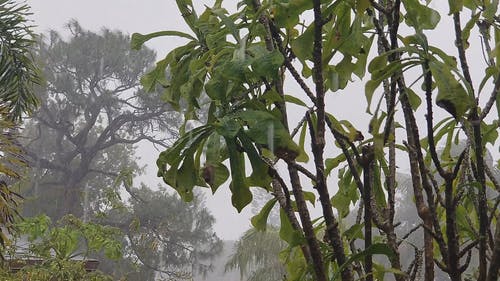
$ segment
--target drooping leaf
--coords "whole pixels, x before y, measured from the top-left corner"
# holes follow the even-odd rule
[[[266,147],[273,152],[276,156],[288,159],[295,159],[300,153],[300,148],[292,139],[290,135],[283,125],[275,116],[268,112],[252,110],[248,110],[240,113],[238,115],[247,125],[249,129],[244,132],[255,142]]]
[[[420,97],[410,88],[406,88],[405,91],[408,96],[408,100],[413,110],[416,111],[419,107],[420,106],[422,101]]]
[[[156,32],[147,34],[133,33],[131,37],[131,48],[134,50],[139,50],[142,46],[144,43],[153,38],[165,36],[174,36],[186,38],[190,40],[195,40],[195,38],[188,34],[183,32],[175,31],[158,31],[160,32]]]
[[[313,44],[312,44],[314,37],[314,30],[313,25],[311,25],[299,36],[294,40],[291,43],[292,49],[294,53],[297,57],[299,59],[304,63],[307,60],[312,60]]]
[[[305,103],[300,99],[291,95],[285,95],[284,97],[286,102],[289,102],[300,106],[307,107],[306,103]]]
[[[202,176],[205,181],[210,187],[212,191],[212,194],[214,194],[220,186],[226,182],[230,175],[229,171],[225,165],[221,163],[213,163],[209,164],[206,164],[203,168],[201,172]]]
[[[343,162],[346,161],[346,157],[343,153],[333,158],[327,158],[325,161],[325,173],[327,176],[330,175],[331,171],[337,167]]]
[[[472,104],[471,99],[464,88],[453,75],[450,68],[445,64],[434,61],[430,61],[429,66],[437,86],[438,90],[438,94],[436,98],[436,104],[444,109],[457,119],[459,119],[471,108]]]
[[[394,257],[395,253],[391,250],[387,244],[381,243],[375,243],[366,249],[351,255],[346,262],[339,267],[338,271],[335,272],[333,280],[336,280],[344,269],[349,266],[354,262],[358,261],[362,261],[367,255],[384,255],[388,257],[389,259],[393,257]]]
[[[235,138],[225,137],[226,143],[228,149],[231,171],[231,178],[230,189],[232,194],[231,198],[232,204],[237,210],[239,212],[252,201],[252,194],[249,189],[249,186],[246,180],[245,171],[245,161],[242,153],[238,150]]]
[[[304,242],[304,238],[302,234],[298,231],[294,229],[287,216],[284,210],[280,208],[280,220],[281,224],[279,232],[280,238],[288,243],[290,247],[294,247],[300,245]]]
[[[422,4],[417,0],[403,0],[402,2],[404,5],[407,12],[405,16],[405,20],[408,25],[413,27],[418,30],[431,30],[435,28],[439,22],[441,17],[439,13],[435,10],[427,6]]]
[[[306,163],[309,161],[309,157],[306,152],[305,149],[305,141],[307,129],[307,122],[304,122],[301,129],[299,141],[299,147],[301,151],[296,159],[297,162],[301,162]]]
[[[354,240],[357,239],[364,239],[363,230],[363,224],[355,224],[350,227],[350,228],[346,230],[343,234],[349,242]]]
[[[264,188],[269,190],[272,179],[269,174],[269,169],[268,164],[263,161],[250,139],[245,133],[242,132],[238,134],[238,138],[240,141],[244,150],[250,161],[252,168],[252,173],[247,181],[250,186],[256,186]]]
[[[267,202],[262,208],[259,213],[251,218],[251,222],[252,224],[257,230],[262,231],[266,231],[267,223],[268,218],[270,213],[274,206],[277,201],[277,198],[273,198]]]
[[[284,57],[277,49],[269,53],[268,52],[264,55],[255,58],[251,64],[252,68],[254,72],[257,76],[268,77],[276,77],[279,75],[278,70],[282,65],[284,61]]]

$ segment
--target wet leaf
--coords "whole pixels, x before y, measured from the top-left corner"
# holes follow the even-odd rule
[[[270,213],[275,205],[278,199],[274,198],[270,200],[262,207],[262,208],[259,213],[251,218],[251,222],[252,224],[257,230],[262,231],[266,231],[267,225],[267,221]]]

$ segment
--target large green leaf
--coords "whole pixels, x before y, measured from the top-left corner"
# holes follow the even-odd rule
[[[296,158],[300,153],[301,151],[298,145],[294,142],[286,129],[280,121],[272,114],[266,111],[249,110],[238,113],[238,115],[249,128],[245,133],[256,143],[264,146],[273,152],[278,157],[291,160]]]
[[[280,238],[288,243],[290,247],[294,247],[303,244],[305,239],[302,234],[298,231],[294,229],[287,216],[284,210],[280,208],[280,220],[281,224],[279,232]]]
[[[162,60],[161,60],[156,63],[156,67],[151,71],[142,77],[141,78],[141,83],[144,88],[147,92],[153,92],[155,89],[156,84],[158,83],[162,85],[167,86],[168,84],[166,77],[166,68],[170,60],[168,57]]]
[[[422,30],[429,29],[431,30],[435,28],[439,22],[441,18],[440,14],[435,10],[425,5],[421,4],[419,0],[403,0],[404,5],[407,12],[405,16],[405,20],[408,25],[413,27],[417,30]]]
[[[206,163],[201,172],[202,176],[204,180],[210,187],[212,191],[212,194],[214,194],[220,186],[226,182],[230,175],[229,171],[225,165],[221,163]]]
[[[342,153],[337,156],[333,158],[327,158],[325,161],[325,173],[327,176],[330,175],[331,171],[337,167],[346,160],[346,158],[345,154]]]
[[[195,40],[195,38],[188,34],[183,32],[175,31],[161,31],[157,32],[151,33],[145,35],[138,33],[133,33],[131,37],[131,48],[135,50],[139,50],[145,42],[153,38],[165,36],[174,36],[186,38],[191,40]]]
[[[258,214],[252,217],[251,222],[254,227],[258,230],[261,231],[265,231],[267,226],[267,222],[269,215],[278,199],[274,198],[273,198],[267,202],[262,208]]]
[[[314,37],[314,29],[312,25],[311,25],[299,36],[294,40],[291,42],[291,46],[294,53],[297,57],[300,60],[304,63],[307,60],[312,60],[313,44],[312,44]]]
[[[233,205],[239,213],[247,205],[252,201],[252,194],[249,189],[249,186],[246,180],[245,171],[245,162],[244,158],[243,153],[238,150],[236,140],[237,139],[233,138],[225,137],[226,143],[228,150],[230,163],[231,177],[230,189],[232,193],[231,200]]]
[[[269,174],[269,168],[268,164],[263,161],[250,139],[245,133],[239,133],[238,137],[250,161],[252,167],[252,171],[251,176],[247,179],[250,186],[258,186],[269,190],[272,179]]]
[[[437,61],[434,60],[429,62],[429,66],[437,86],[438,92],[436,99],[437,105],[443,108],[451,114],[455,119],[460,119],[471,107],[473,103],[470,97],[463,86],[459,82],[452,73],[450,67]]]
[[[252,68],[254,72],[257,76],[268,77],[276,77],[279,75],[278,70],[282,65],[284,61],[284,56],[277,50],[271,51],[273,52],[268,52],[264,55],[255,58],[251,64]]]
[[[242,127],[238,119],[237,119],[233,116],[228,115],[218,120],[219,121],[214,124],[214,126],[218,134],[224,137],[227,137],[232,138],[236,136],[241,129]]]
[[[390,249],[388,245],[381,243],[375,243],[371,245],[371,246],[364,250],[351,255],[344,264],[342,264],[339,268],[334,274],[334,278],[331,279],[333,280],[337,280],[343,270],[348,267],[354,262],[358,261],[362,261],[367,255],[384,255],[388,257],[390,259],[394,257],[395,253]]]
[[[211,126],[206,125],[194,129],[183,136],[178,140],[168,149],[162,152],[157,160],[158,172],[158,176],[163,178],[164,182],[174,188],[179,194],[184,201],[191,201],[193,198],[192,188],[197,184],[199,177],[199,162],[194,160],[194,156],[195,154],[203,144],[208,137],[212,134],[213,130]]]

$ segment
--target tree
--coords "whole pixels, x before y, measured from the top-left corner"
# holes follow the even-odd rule
[[[254,229],[250,229],[245,232],[235,244],[233,253],[225,265],[226,272],[237,268],[240,272],[240,279],[251,281],[277,281],[284,280],[285,272],[285,265],[280,261],[279,256],[280,252],[286,248],[286,243],[280,239],[278,230],[270,225],[265,232]]]
[[[167,104],[157,101],[155,94],[144,93],[139,86],[139,77],[150,68],[155,56],[153,50],[130,51],[127,44],[128,38],[125,34],[104,29],[100,35],[83,29],[77,22],[72,22],[67,25],[73,36],[66,42],[55,32],[51,32],[46,40],[41,41],[38,53],[38,58],[44,66],[46,84],[37,91],[43,102],[26,129],[26,140],[25,148],[35,170],[31,183],[27,185],[25,196],[37,198],[39,205],[31,204],[26,206],[24,214],[31,215],[43,212],[53,219],[57,219],[69,213],[81,218],[86,210],[88,214],[95,214],[101,207],[102,199],[122,170],[140,172],[139,167],[135,164],[134,145],[143,140],[159,145],[165,146],[167,142],[166,138],[154,138],[160,130],[168,135],[175,135],[177,120]],[[84,207],[84,201],[89,202]]]
[[[34,36],[26,18],[29,14],[29,7],[25,5],[18,5],[14,1],[0,0],[0,7],[0,63],[0,156],[0,196],[2,200],[0,204],[0,243],[4,246],[7,239],[5,234],[14,231],[13,225],[18,214],[17,206],[21,197],[13,190],[12,185],[20,179],[22,170],[26,169],[26,164],[23,152],[18,142],[18,125],[22,115],[31,112],[38,104],[38,100],[34,94],[33,89],[34,84],[40,83],[39,69],[35,66],[32,54],[34,42]]]
[[[118,263],[108,263],[103,270],[114,273],[114,276],[126,278],[126,280],[153,280],[157,278],[171,280],[189,280],[196,274],[204,274],[211,270],[211,260],[219,254],[222,249],[222,242],[215,234],[212,229],[215,219],[204,205],[204,200],[202,196],[195,196],[194,202],[187,204],[174,194],[168,194],[164,188],[154,192],[143,185],[140,189],[134,189],[135,198],[130,199],[130,206],[126,206],[122,209],[111,212],[100,221],[104,224],[118,227],[124,232],[123,243],[125,247],[125,253],[131,253],[127,259]],[[135,271],[130,269],[136,267]]]
[[[125,277],[129,280],[153,279],[160,272],[169,273],[176,281],[190,277],[191,273],[206,270],[212,257],[218,253],[220,242],[213,230],[214,219],[203,204],[202,198],[198,199],[197,204],[186,204],[177,198],[162,191],[152,191],[144,187],[134,186],[133,177],[142,172],[137,163],[135,147],[139,142],[144,141],[160,146],[167,146],[170,137],[176,135],[181,118],[168,104],[158,101],[159,93],[145,93],[139,85],[139,77],[152,67],[155,56],[153,50],[130,51],[128,36],[120,32],[103,29],[99,34],[85,30],[76,22],[70,22],[67,27],[71,32],[70,38],[66,40],[54,31],[42,40],[37,54],[44,67],[46,84],[37,89],[42,101],[40,108],[26,126],[24,144],[33,168],[22,191],[27,200],[23,207],[25,217],[43,213],[55,221],[70,214],[82,221],[114,226],[122,230],[120,239],[124,249],[124,258],[118,261],[111,261],[104,256],[98,256],[103,270],[117,278]],[[130,194],[130,200],[122,199],[124,193]],[[160,137],[159,131],[168,137]]]
[[[449,1],[445,11],[432,8],[431,4],[442,6],[442,1],[394,0],[370,1],[300,1],[240,1],[236,11],[230,14],[219,0],[199,15],[190,0],[176,0],[179,10],[191,32],[166,31],[132,35],[132,46],[137,49],[146,41],[159,36],[181,36],[188,42],[172,51],[143,79],[143,86],[150,88],[157,83],[167,87],[164,97],[174,105],[185,102],[194,110],[198,105],[197,100],[206,92],[210,105],[207,121],[179,136],[178,140],[161,154],[157,162],[160,176],[186,200],[191,200],[194,186],[208,186],[216,193],[228,179],[233,205],[239,212],[252,201],[251,186],[272,190],[274,197],[253,221],[257,229],[262,229],[272,204],[278,203],[281,208],[281,236],[293,249],[299,249],[310,271],[300,276],[288,271],[290,280],[303,277],[315,280],[382,280],[388,270],[396,280],[414,280],[421,270],[426,281],[434,280],[436,268],[440,268],[454,281],[462,280],[465,272],[480,280],[497,280],[500,263],[500,227],[498,200],[488,200],[487,192],[499,193],[500,187],[484,160],[486,147],[498,145],[498,118],[500,99],[498,94],[500,87],[500,24],[497,1]],[[415,208],[424,232],[424,247],[410,264],[402,264],[399,250],[403,236],[397,234],[395,216],[398,166],[409,166]],[[360,130],[352,119],[345,120],[335,112],[330,112],[330,92],[345,92],[355,84],[353,76],[365,80],[364,95],[355,99],[366,100],[368,127]],[[432,30],[443,27],[454,31],[454,39],[436,46],[430,35]],[[457,156],[449,154],[452,144],[466,138],[467,147]],[[311,218],[311,204],[317,196],[322,214],[318,219]],[[351,211],[359,214],[359,224],[344,225],[344,219]],[[381,254],[389,260],[391,269],[374,262],[373,256]],[[299,89],[291,95],[285,94],[285,78]],[[334,189],[327,177],[334,172],[339,176],[338,189]],[[168,85],[158,78],[168,68],[173,78]],[[484,66],[469,64],[471,56],[486,58]],[[288,113],[303,108],[297,124]],[[469,265],[473,254],[479,259],[477,270]],[[468,39],[474,32],[482,39],[475,43]],[[192,110],[186,110],[185,119],[195,118]],[[477,81],[470,73],[484,73]],[[437,145],[444,145],[443,153],[437,154]],[[397,157],[396,152],[407,157],[406,162]],[[363,245],[349,242],[362,238]],[[456,57],[444,49],[454,48]],[[448,26],[443,17],[448,17],[453,24]],[[244,168],[249,162],[251,174]],[[355,211],[349,208],[359,202]]]

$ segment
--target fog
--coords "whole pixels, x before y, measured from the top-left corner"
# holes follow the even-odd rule
[[[104,1],[92,0],[88,1],[58,0],[30,0],[26,2],[31,6],[33,14],[32,19],[37,33],[46,33],[51,30],[55,30],[63,34],[69,34],[65,26],[71,19],[76,19],[84,29],[97,32],[104,27],[114,30],[118,30],[130,34],[135,32],[148,33],[163,30],[174,30],[187,31],[174,1],[154,0],[141,1],[131,0],[108,0]],[[206,189],[206,204],[216,218],[215,231],[220,238],[226,240],[236,240],[244,231],[250,227],[250,207],[246,207],[240,215],[231,205],[229,192],[220,191],[213,196]],[[153,189],[159,184],[165,185],[156,175],[157,170],[155,164],[159,151],[149,144],[143,142],[139,145],[138,150],[139,163],[147,166],[145,174],[135,178],[136,182],[143,182]],[[182,44],[184,40],[174,37],[153,39],[145,45],[156,51],[159,59],[172,49]],[[203,4],[210,5],[214,1],[195,1],[199,9]]]

